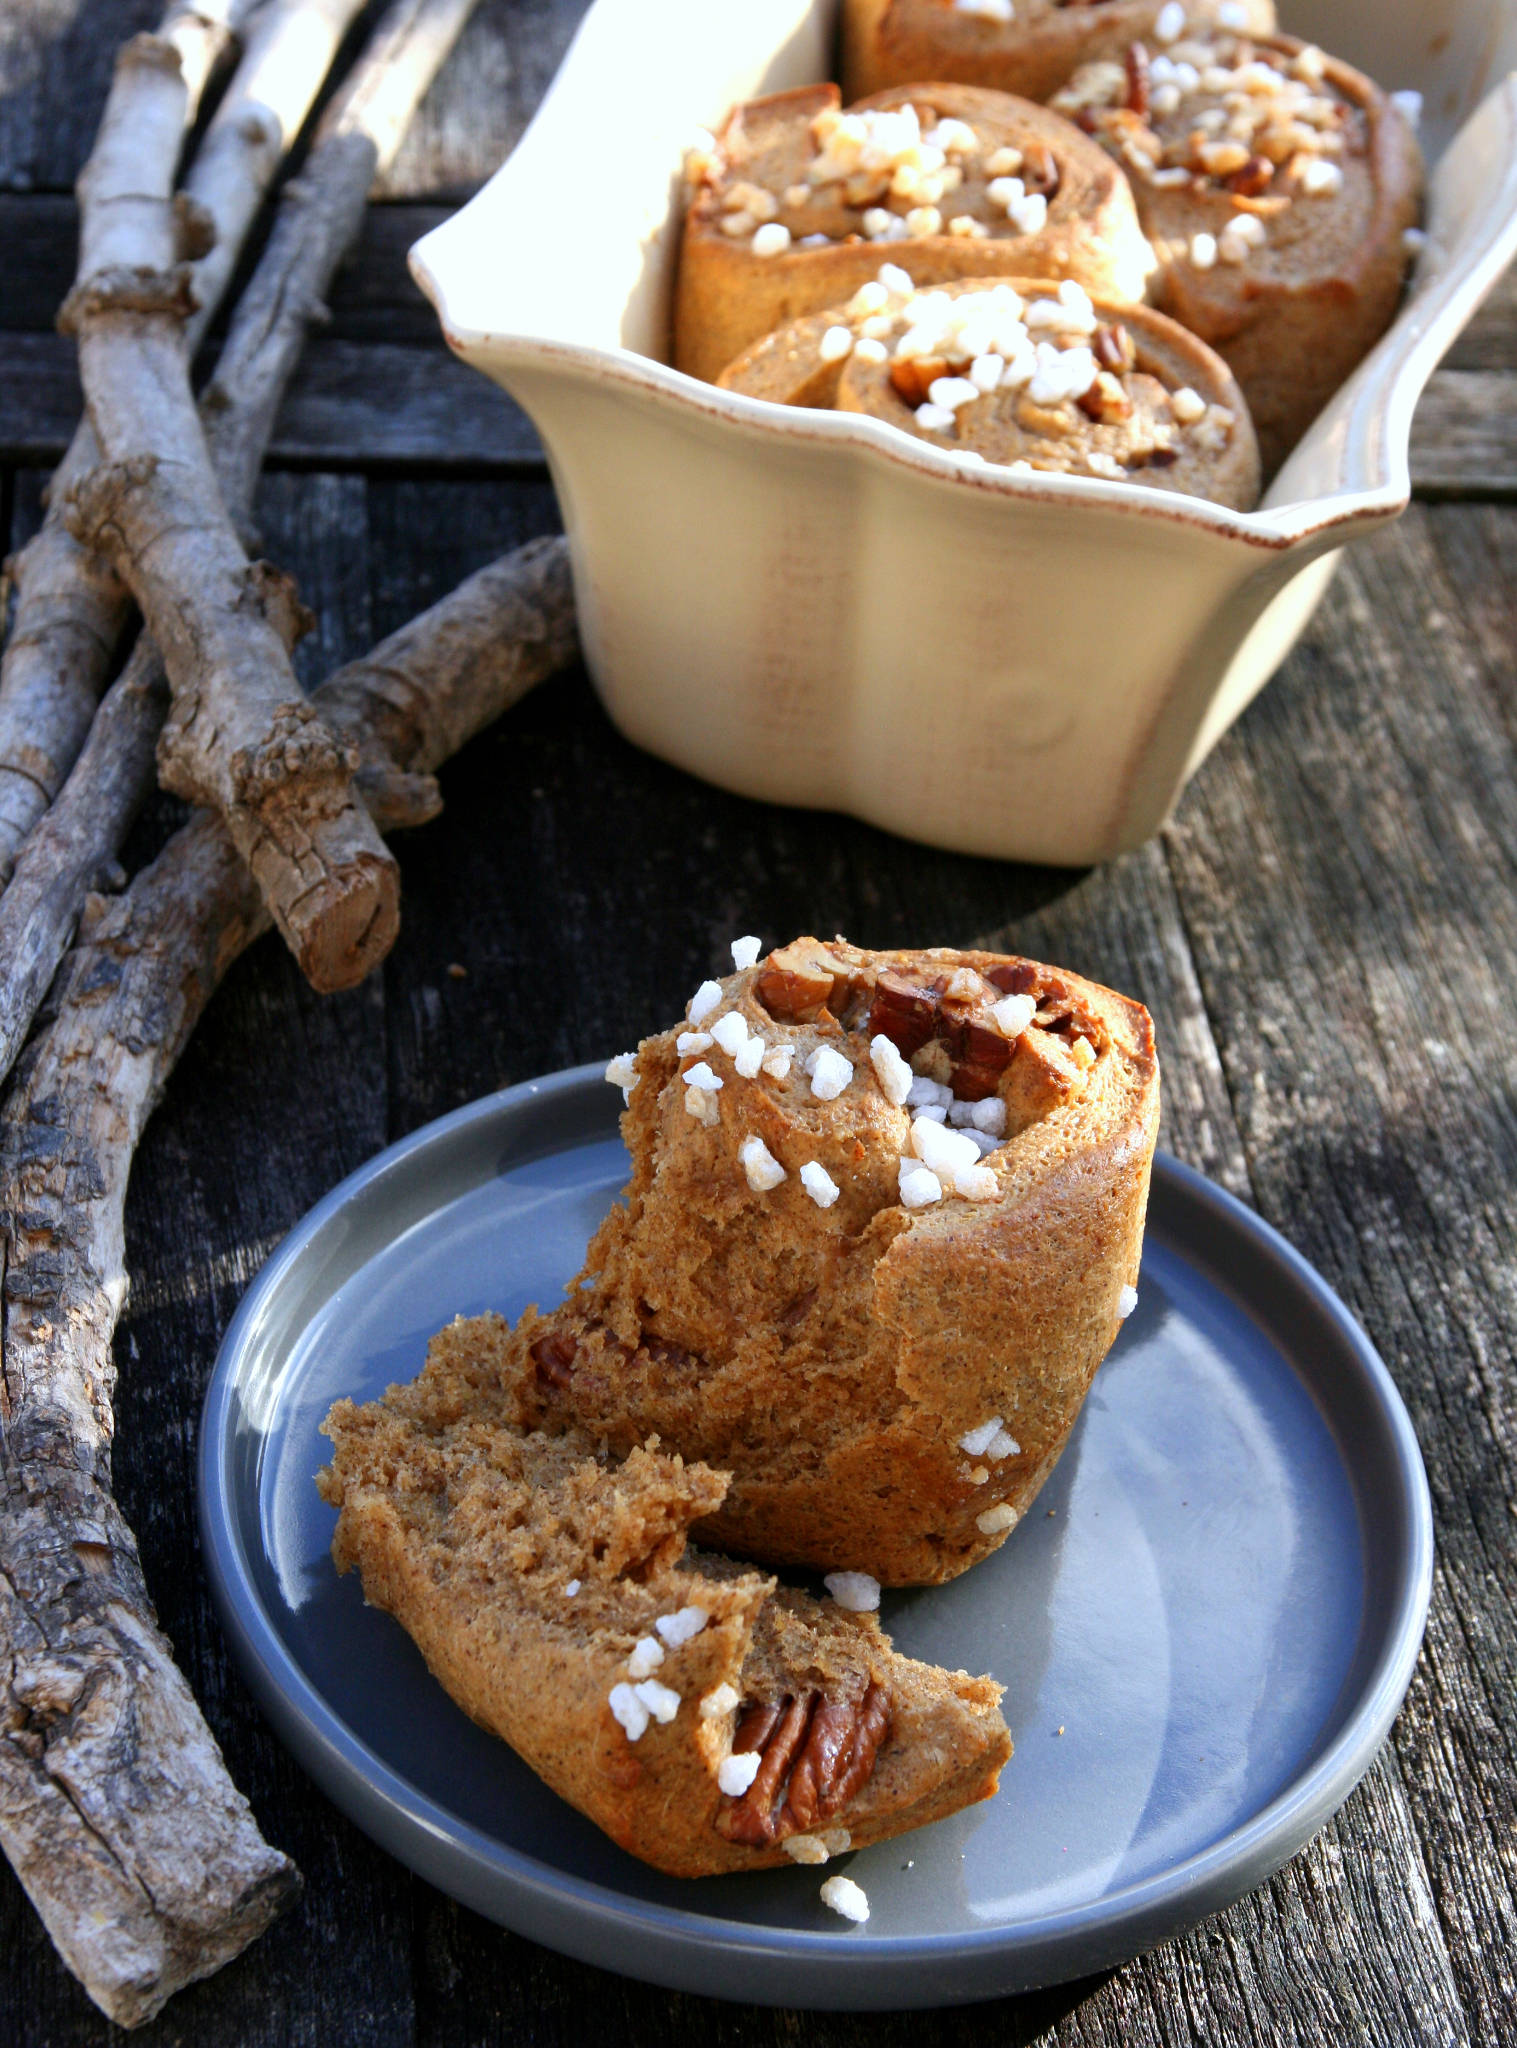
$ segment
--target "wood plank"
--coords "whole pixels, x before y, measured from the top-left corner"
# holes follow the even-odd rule
[[[1419,495],[1497,498],[1517,494],[1517,373],[1509,369],[1446,369],[1436,372],[1417,411],[1412,438],[1413,480]]]
[[[1517,1341],[1514,1174],[1517,1141],[1509,992],[1517,972],[1517,754],[1513,745],[1510,597],[1447,574],[1434,542],[1494,515],[1454,507],[1419,511],[1354,553],[1303,647],[1198,779],[1165,839],[1262,1211],[1314,1261],[1367,1325],[1405,1395],[1429,1465],[1441,1558],[1426,1652],[1394,1742],[1429,1870],[1430,1890],[1475,2041],[1499,2039],[1517,1995],[1504,1929],[1517,1928],[1517,1895],[1506,1850],[1517,1821],[1517,1635],[1508,1497],[1517,1433],[1506,1366]],[[1505,602],[1507,640],[1491,662],[1489,607]]]
[[[279,416],[270,450],[270,465],[354,470],[387,467],[509,474],[523,464],[540,465],[541,449],[525,417],[499,389],[450,355],[439,338],[425,347],[318,340],[306,349]],[[3,338],[8,375],[0,383],[0,461],[26,465],[56,462],[72,434],[82,403],[72,343],[56,335],[19,333]]]
[[[1445,359],[1444,368],[1464,370],[1517,370],[1517,266],[1505,273]]]
[[[406,269],[406,253],[412,243],[452,213],[451,205],[412,202],[375,203],[368,209],[358,247],[339,274],[330,298],[331,323],[324,334],[337,340],[427,344],[437,340],[437,318]],[[77,252],[78,208],[72,196],[44,193],[17,195],[0,192],[0,247],[6,258],[0,277],[0,328],[52,334],[59,305],[72,286]],[[224,313],[213,328],[208,353],[211,357],[227,323]]]
[[[464,198],[493,173],[512,149],[540,103],[590,0],[484,0],[413,122],[392,169],[377,189],[381,196],[393,198]]]
[[[162,14],[161,0],[68,0],[9,0],[0,10],[0,188],[18,192],[40,189],[69,190],[88,153],[108,86],[117,47],[134,33],[154,27]]]
[[[269,459],[274,466],[506,474],[542,460],[540,446],[526,417],[493,385],[449,355],[439,340],[419,345],[319,339],[308,348],[278,421]],[[1413,485],[1420,496],[1502,498],[1517,495],[1517,371],[1440,371],[1434,375],[1417,414],[1413,438]],[[57,460],[77,419],[80,396],[71,343],[53,334],[17,333],[3,337],[9,374],[0,386],[0,462],[31,464]]]

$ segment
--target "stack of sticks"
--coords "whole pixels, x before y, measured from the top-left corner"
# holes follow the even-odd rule
[[[297,1895],[299,1874],[262,1836],[156,1624],[133,1537],[111,1495],[115,1324],[126,1294],[122,1215],[134,1146],[212,991],[240,951],[272,923],[318,990],[351,987],[383,958],[398,928],[398,873],[382,834],[435,815],[439,763],[577,650],[564,544],[540,541],[492,565],[306,698],[289,664],[305,616],[290,578],[246,550],[254,489],[282,393],[367,201],[475,0],[393,0],[321,120],[298,177],[283,187],[261,257],[235,310],[211,380],[196,399],[191,372],[251,230],[361,11],[362,0],[175,0],[158,31],[123,48],[94,151],[80,181],[82,254],[61,321],[76,337],[88,412],[51,484],[43,528],[9,568],[15,606],[0,679],[0,1214],[0,1841],[64,1960],[109,2018],[131,2027],[252,1941]],[[117,855],[155,778],[202,808],[124,888]],[[187,167],[179,165],[205,97],[236,63]]]

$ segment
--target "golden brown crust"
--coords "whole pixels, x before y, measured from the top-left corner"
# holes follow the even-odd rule
[[[332,1551],[339,1570],[359,1570],[366,1599],[401,1621],[452,1698],[479,1723],[511,1744],[547,1783],[631,1853],[677,1876],[784,1864],[786,1839],[810,1828],[846,1828],[851,1847],[886,1838],[992,1795],[1010,1747],[994,1683],[898,1657],[875,1622],[685,1546],[688,1526],[720,1503],[726,1477],[650,1447],[613,1462],[572,1429],[553,1439],[526,1435],[512,1421],[498,1372],[506,1326],[489,1316],[440,1332],[419,1380],[363,1407],[340,1401],[324,1424],[335,1454],[317,1483],[339,1515]],[[766,1800],[724,1795],[716,1774],[753,1706],[802,1701],[800,1743],[770,1774]],[[635,1741],[610,1709],[613,1690],[645,1672],[628,1664],[640,1639],[661,1640],[657,1622],[694,1606],[708,1619],[688,1640],[667,1640],[652,1677],[677,1700],[667,1723],[652,1717]],[[718,1712],[702,1713],[701,1702],[725,1686]]]
[[[1158,1073],[1150,1021],[1140,1006],[1072,975],[1016,959],[976,952],[876,953],[806,939],[724,983],[722,1006],[794,1059],[788,1077],[743,1077],[719,1049],[679,1055],[673,1030],[643,1043],[624,1129],[634,1168],[626,1199],[602,1224],[569,1301],[552,1315],[525,1317],[503,1350],[503,1379],[525,1422],[551,1429],[578,1424],[619,1448],[657,1432],[733,1477],[722,1505],[701,1523],[702,1539],[769,1562],[861,1570],[888,1584],[942,1582],[998,1547],[1046,1478],[1119,1325],[1121,1291],[1135,1283],[1158,1110]],[[877,1033],[900,1041],[917,1071],[967,1102],[1004,1102],[1007,1138],[987,1156],[993,1199],[948,1194],[929,1208],[903,1207],[899,1171],[911,1117],[885,1094],[869,1051]],[[803,1061],[822,1046],[852,1062],[854,1077],[832,1102],[815,1096]],[[1001,991],[1037,1000],[1037,1020],[1010,1042],[987,1015]],[[756,1137],[786,1170],[780,1185],[755,1193],[739,1160],[739,1146]],[[721,1070],[706,1122],[689,1113],[684,1076],[698,1057]],[[565,1385],[538,1371],[533,1348],[558,1337],[573,1342]],[[817,1162],[840,1190],[833,1206],[818,1208],[800,1178],[806,1163]],[[998,1417],[1002,1435],[983,1453],[961,1447]]]
[[[987,86],[1035,100],[1048,99],[1082,63],[1120,55],[1134,39],[1151,36],[1165,0],[1101,0],[1101,4],[1062,4],[1062,0],[1017,0],[1013,21],[1001,23],[957,9],[950,0],[843,0],[843,86],[852,98],[928,76]],[[1246,0],[1247,30],[1266,35],[1276,27],[1273,0]],[[1187,0],[1186,15],[1195,27],[1214,21],[1223,0]]]
[[[722,373],[719,386],[781,403],[852,411],[883,419],[936,447],[975,454],[997,464],[1025,463],[1044,472],[1090,475],[1203,497],[1239,510],[1253,509],[1260,492],[1260,459],[1247,405],[1232,372],[1215,352],[1177,323],[1152,309],[1097,300],[1096,352],[1111,364],[1087,400],[1037,404],[1025,388],[999,390],[960,409],[951,426],[920,425],[917,408],[930,391],[929,377],[965,374],[967,362],[934,359],[927,362],[866,361],[858,356],[825,360],[823,338],[840,326],[860,333],[865,319],[842,305],[807,316],[754,343]],[[993,287],[1009,286],[1032,305],[1052,298],[1054,287],[1037,279],[969,280],[940,288],[950,299],[976,301]],[[912,324],[909,303],[898,298],[882,345],[891,350]],[[1175,393],[1194,393],[1204,409],[1181,420],[1176,414]],[[886,324],[876,316],[871,333]]]
[[[1154,261],[1140,230],[1125,176],[1071,123],[1027,102],[965,86],[926,84],[879,94],[848,111],[889,111],[916,105],[927,127],[931,117],[967,122],[985,146],[963,158],[961,183],[938,206],[945,224],[953,217],[971,218],[987,231],[983,238],[941,232],[906,241],[870,242],[860,230],[867,204],[848,204],[841,187],[828,184],[801,205],[785,204],[785,192],[800,190],[817,152],[811,124],[840,105],[836,86],[806,87],[734,108],[686,215],[676,295],[674,357],[676,366],[710,383],[752,341],[802,314],[846,300],[889,259],[922,283],[993,274],[1075,278],[1093,290],[1121,300],[1142,297]],[[987,166],[996,151],[1010,148],[1025,156],[1024,184],[1047,200],[1047,222],[1034,232],[1020,232],[1004,209],[989,201]],[[780,255],[755,255],[750,231],[734,238],[722,230],[723,219],[753,222],[752,211],[733,202],[754,190],[767,194],[773,217],[794,239]],[[816,231],[833,237],[825,246],[800,247],[801,237]]]
[[[1153,301],[1211,345],[1225,359],[1248,398],[1267,479],[1396,316],[1406,273],[1405,233],[1421,216],[1422,158],[1409,123],[1374,82],[1342,61],[1311,51],[1310,91],[1339,105],[1338,142],[1328,157],[1286,156],[1272,143],[1277,162],[1255,156],[1235,177],[1244,190],[1219,175],[1160,185],[1142,166],[1153,137],[1172,151],[1187,145],[1196,114],[1217,103],[1217,95],[1189,97],[1166,119],[1151,110],[1134,126],[1124,107],[1114,114],[1100,102],[1080,116],[1129,171],[1136,204],[1162,266],[1152,285]],[[1226,35],[1211,40],[1226,60],[1275,59],[1285,71],[1309,49],[1298,38],[1275,36],[1248,44]],[[1222,244],[1228,228],[1247,218],[1263,235],[1241,263],[1217,259],[1203,268],[1193,257],[1198,234]],[[1324,161],[1341,172],[1341,188],[1315,197],[1301,190],[1301,166]],[[1082,73],[1060,98],[1071,106],[1082,93]]]

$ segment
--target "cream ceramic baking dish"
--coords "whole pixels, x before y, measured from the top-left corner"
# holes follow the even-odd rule
[[[533,418],[546,449],[570,542],[585,654],[608,711],[628,738],[717,784],[763,799],[844,810],[910,837],[961,851],[1061,864],[1095,862],[1140,843],[1162,823],[1194,768],[1279,664],[1311,615],[1345,542],[1394,518],[1407,504],[1410,419],[1426,378],[1517,245],[1517,0],[1281,0],[1284,26],[1359,64],[1388,88],[1421,90],[1431,170],[1427,244],[1401,318],[1297,448],[1256,514],[1130,485],[978,468],[868,417],[786,409],[697,383],[665,362],[685,144],[736,100],[830,75],[834,0],[596,0],[535,122],[504,167],[466,207],[415,245],[410,261],[456,352],[506,388]]]

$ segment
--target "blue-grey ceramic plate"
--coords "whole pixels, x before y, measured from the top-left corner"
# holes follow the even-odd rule
[[[1427,1484],[1407,1416],[1381,1361],[1335,1297],[1288,1245],[1225,1193],[1166,1157],[1156,1164],[1138,1308],[1102,1369],[1058,1469],[1027,1519],[996,1556],[947,1588],[886,1595],[882,1617],[905,1652],[1000,1678],[1017,1750],[989,1804],[846,1861],[871,1901],[868,1925],[854,1929],[820,1905],[818,1872],[806,1868],[680,1883],[626,1857],[449,1702],[404,1633],[329,1565],[332,1519],[312,1481],[327,1452],[317,1424],[337,1395],[372,1396],[419,1371],[428,1334],[456,1313],[553,1301],[625,1177],[616,1092],[585,1068],[512,1089],[424,1128],[346,1181],[294,1231],[251,1288],[227,1336],[207,1397],[200,1462],[205,1553],[223,1619],[251,1687],[282,1737],[332,1799],[375,1839],[442,1889],[503,1924],[585,1960],[690,1991],[789,2005],[889,2009],[976,2000],[1087,1974],[1172,1935],[1256,1885],[1322,1826],[1369,1765],[1402,1699],[1423,1631],[1433,1549]]]

